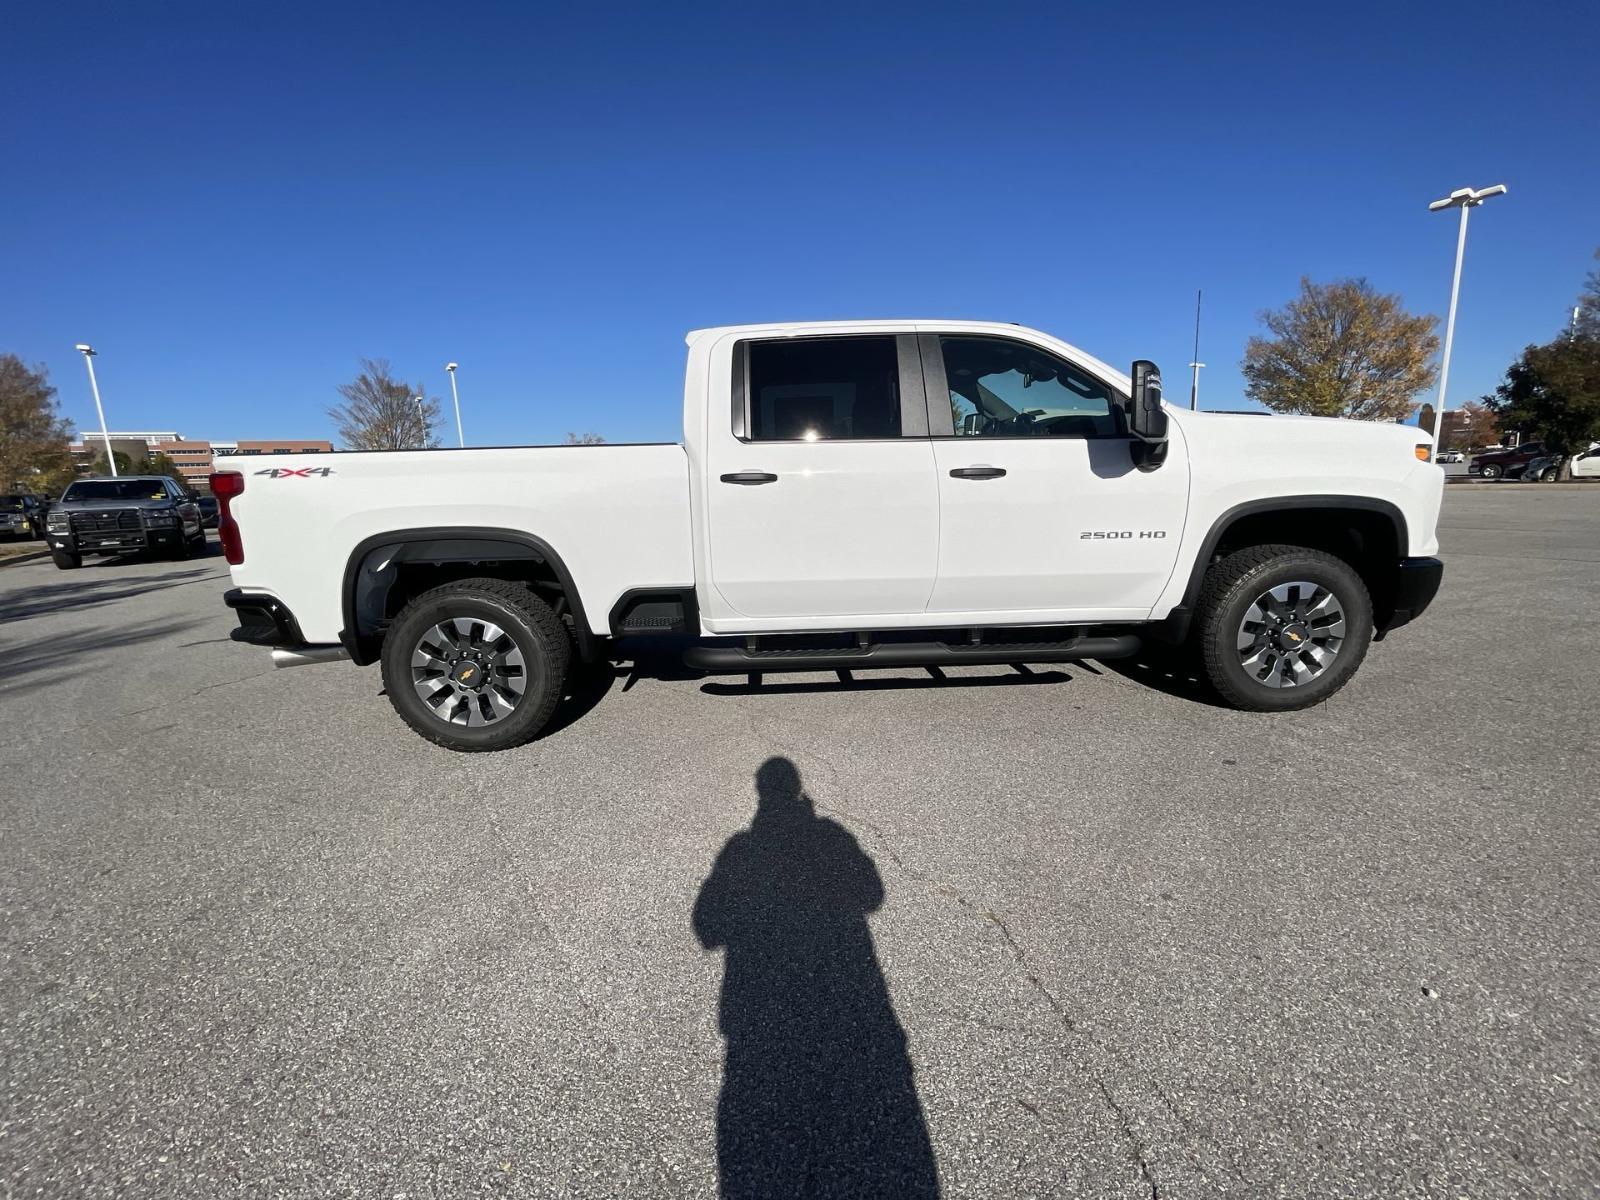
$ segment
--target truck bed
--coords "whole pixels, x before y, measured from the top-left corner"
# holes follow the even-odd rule
[[[236,587],[276,595],[295,615],[308,643],[336,643],[344,623],[339,590],[329,574],[343,571],[354,549],[367,538],[407,530],[532,530],[562,558],[575,580],[593,631],[604,635],[607,615],[622,593],[643,579],[663,585],[694,586],[687,456],[679,444],[659,444],[530,447],[337,453],[234,458],[218,466],[244,475],[245,491],[230,503],[243,543],[244,561],[232,569]]]

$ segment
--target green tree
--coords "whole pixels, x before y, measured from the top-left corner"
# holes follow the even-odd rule
[[[1571,454],[1600,439],[1600,338],[1579,335],[1559,337],[1544,346],[1529,346],[1508,369],[1494,396],[1484,399],[1493,410],[1503,431],[1518,430],[1528,439],[1537,438],[1558,453]]]
[[[426,396],[423,389],[396,379],[387,360],[362,359],[360,373],[355,380],[336,389],[345,402],[327,409],[345,446],[353,450],[380,450],[434,448],[441,444],[434,430],[442,418],[439,400]]]
[[[112,458],[116,468],[117,475],[123,476],[143,473],[143,460],[137,463],[133,462],[124,451],[113,451]],[[108,466],[104,450],[92,460],[89,474],[93,476],[110,476],[112,472]]]
[[[36,476],[57,474],[64,468],[70,472],[70,461],[66,447],[71,435],[71,423],[60,416],[55,403],[55,390],[48,382],[47,372],[43,367],[29,368],[15,354],[0,355],[0,488],[19,486],[36,487]]]
[[[189,485],[180,467],[161,451],[150,451],[147,455],[146,460],[136,473],[148,475],[164,475],[176,480],[185,487]]]
[[[1407,314],[1397,296],[1377,293],[1365,279],[1346,279],[1320,285],[1302,277],[1300,295],[1283,308],[1259,315],[1271,336],[1251,337],[1241,364],[1247,395],[1275,411],[1385,421],[1403,419],[1411,413],[1416,395],[1434,384],[1438,373],[1433,361],[1439,347],[1434,316]]]

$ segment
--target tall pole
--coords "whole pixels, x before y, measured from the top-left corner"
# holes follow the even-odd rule
[[[1447,397],[1447,385],[1453,345],[1453,334],[1456,317],[1467,233],[1469,209],[1482,205],[1488,198],[1507,193],[1507,187],[1502,184],[1480,189],[1464,188],[1458,189],[1445,198],[1432,202],[1429,206],[1429,211],[1440,211],[1452,207],[1460,207],[1460,220],[1445,339],[1441,364],[1439,387],[1431,433],[1435,452],[1439,449],[1442,436]]]
[[[1197,410],[1198,404],[1198,386],[1199,370],[1206,365],[1198,360],[1198,352],[1200,336],[1200,325],[1202,290],[1197,289],[1194,345],[1193,361],[1189,364],[1192,371],[1191,394],[1191,410]]]
[[[456,378],[457,363],[448,363],[446,368],[450,378],[455,416],[458,432],[458,447],[464,448],[464,437],[462,426]]]
[[[425,411],[423,395],[418,395],[414,397],[416,403],[421,431],[420,440],[424,445],[418,448],[426,448],[425,444],[429,433],[429,427]]]
[[[1432,435],[1436,452],[1442,437],[1449,370],[1453,341],[1453,333],[1456,316],[1470,205],[1463,203],[1460,207],[1460,218],[1458,239],[1441,369],[1439,390],[1434,415]]]
[[[88,375],[100,425],[107,458],[108,467],[112,476],[117,477],[118,473],[104,415],[103,407],[92,362],[96,352],[88,345],[81,344],[75,347],[83,356],[88,371]]]

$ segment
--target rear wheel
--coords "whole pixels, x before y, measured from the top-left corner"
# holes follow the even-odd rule
[[[1481,469],[1481,477],[1485,479],[1494,479],[1499,478],[1502,473],[1502,469],[1497,465],[1491,464],[1486,464]]]
[[[1197,633],[1207,677],[1223,699],[1236,708],[1253,711],[1287,711],[1308,708],[1328,698],[1349,680],[1366,654],[1373,632],[1372,604],[1364,582],[1348,563],[1322,551],[1285,545],[1265,545],[1238,551],[1208,569],[1196,610]]]
[[[81,556],[77,554],[59,550],[52,550],[52,559],[57,568],[63,570],[80,568],[82,564]]]
[[[503,750],[533,739],[548,721],[559,701],[570,660],[569,637],[550,607],[522,585],[487,577],[453,582],[420,594],[406,605],[386,634],[382,655],[382,671],[386,691],[397,712],[417,733],[443,747],[466,752]]]

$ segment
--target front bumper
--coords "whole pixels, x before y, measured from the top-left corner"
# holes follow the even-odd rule
[[[240,589],[230,589],[224,593],[224,604],[236,612],[240,625],[229,634],[233,640],[250,644],[272,647],[291,648],[304,646],[305,641],[293,613],[278,598],[262,593],[250,593]]]
[[[177,548],[184,538],[181,526],[132,530],[120,530],[97,533],[92,532],[48,533],[46,539],[52,549],[78,555],[100,553],[112,554],[136,552],[159,548]]]
[[[1410,622],[1423,613],[1437,594],[1442,581],[1443,562],[1435,557],[1404,558],[1399,563],[1393,609],[1389,617],[1381,626],[1380,633],[1386,633]]]

